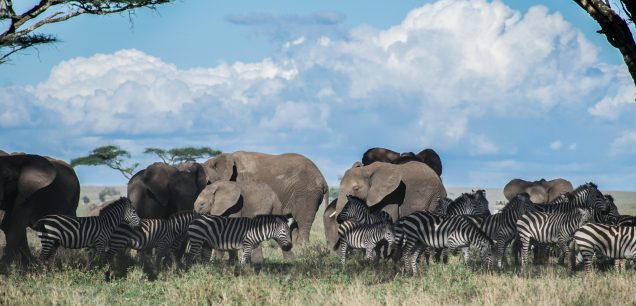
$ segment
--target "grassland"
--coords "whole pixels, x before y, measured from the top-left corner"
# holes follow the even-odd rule
[[[342,304],[378,305],[387,304],[471,304],[610,305],[636,304],[636,271],[632,270],[621,273],[600,270],[588,276],[582,273],[572,276],[567,269],[552,263],[545,266],[532,266],[526,274],[511,270],[488,272],[460,264],[456,257],[447,266],[435,263],[428,266],[421,264],[418,277],[411,277],[400,273],[389,263],[384,261],[374,264],[362,261],[359,254],[354,256],[344,269],[339,265],[338,258],[325,248],[321,211],[312,229],[311,243],[302,248],[295,248],[296,258],[291,261],[284,261],[272,243],[265,243],[265,262],[260,265],[241,267],[222,262],[195,265],[189,272],[156,269],[151,264],[141,265],[135,255],[120,262],[113,277],[106,281],[104,269],[84,270],[86,256],[83,251],[60,250],[53,266],[46,270],[38,265],[25,270],[8,268],[5,275],[0,277],[0,305],[95,304],[153,305],[208,304],[259,304],[327,305]],[[636,207],[636,198],[629,194],[617,201],[622,214]],[[31,238],[33,250],[37,252],[36,240]]]

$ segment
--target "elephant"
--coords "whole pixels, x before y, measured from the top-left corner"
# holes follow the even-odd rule
[[[328,186],[324,177],[314,163],[303,155],[292,153],[276,155],[254,152],[237,151],[239,152],[220,154],[210,159],[203,164],[209,180],[213,182],[219,180],[234,181],[240,184],[247,182],[256,182],[265,184],[272,189],[282,204],[281,215],[291,215],[297,223],[297,227],[292,229],[293,245],[299,245],[309,241],[310,230],[320,204],[328,202]]]
[[[373,211],[381,209],[390,214],[393,220],[417,211],[432,211],[437,205],[436,198],[446,197],[446,191],[439,176],[428,166],[424,163],[412,161],[404,164],[394,164],[382,162],[376,162],[365,166],[357,162],[350,169],[346,171],[341,181],[335,211],[329,216],[333,218],[341,212],[347,200],[348,195],[354,196],[366,201],[367,206]]]
[[[205,171],[201,165],[197,163],[187,163],[179,165],[176,167],[160,162],[152,164],[145,169],[138,172],[129,180],[127,194],[138,214],[140,218],[152,219],[157,218],[166,218],[178,211],[191,210],[194,208],[194,203],[199,193],[208,185],[208,180]]]
[[[375,162],[383,162],[397,164],[402,164],[413,161],[418,161],[426,164],[437,173],[441,177],[443,168],[441,160],[438,154],[432,149],[425,149],[417,154],[410,152],[399,153],[391,150],[379,147],[375,147],[367,150],[363,155],[362,160],[362,164],[365,166]]]
[[[573,187],[571,183],[565,179],[559,178],[548,181],[542,178],[541,180],[532,182],[519,179],[512,179],[504,188],[504,195],[509,200],[516,196],[518,193],[526,192],[530,195],[530,199],[534,204],[549,203],[556,199],[561,195],[573,191]]]
[[[325,234],[327,245],[329,250],[333,250],[339,238],[338,231],[339,225],[336,220],[336,217],[330,217],[335,212],[336,208],[337,199],[333,199],[330,203],[325,209],[323,216],[323,222]]]
[[[197,198],[194,205],[195,212],[202,214],[233,217],[247,217],[251,218],[260,215],[282,215],[282,204],[272,189],[265,183],[224,181],[220,180],[213,183],[205,187],[201,192]],[[262,250],[260,246],[253,253],[252,257],[254,262],[262,262]],[[231,253],[230,258],[236,255]],[[287,255],[286,251],[283,255]]]
[[[28,247],[26,233],[26,228],[31,226],[43,216],[51,214],[62,214],[75,216],[79,200],[80,186],[78,178],[72,167],[65,162],[44,156],[29,154],[10,154],[0,151],[0,210],[3,216],[0,220],[0,226],[6,237],[6,245],[2,261],[6,263],[17,261],[25,264],[31,262],[33,258]]]

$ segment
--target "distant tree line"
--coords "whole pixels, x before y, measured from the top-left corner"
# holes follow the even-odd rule
[[[139,165],[139,163],[134,163],[130,164],[129,159],[132,157],[128,151],[115,145],[108,145],[93,149],[88,155],[76,158],[71,160],[71,166],[98,166],[102,165],[118,171],[127,179],[130,179]],[[209,147],[182,147],[169,149],[165,149],[153,147],[149,147],[144,150],[144,154],[155,154],[161,161],[174,166],[180,163],[187,162],[193,162],[199,159],[212,157],[222,153],[221,151],[213,149]]]

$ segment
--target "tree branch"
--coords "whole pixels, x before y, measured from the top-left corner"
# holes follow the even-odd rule
[[[588,12],[592,16],[602,28],[598,32],[605,35],[609,43],[620,51],[636,86],[636,43],[627,22],[622,18],[606,3],[600,0],[572,0]],[[628,1],[634,2],[634,0],[628,0],[624,6],[629,8],[625,11],[630,15],[633,11],[627,11],[634,8],[635,4]]]

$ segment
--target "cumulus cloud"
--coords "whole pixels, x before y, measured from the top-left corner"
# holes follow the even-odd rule
[[[612,144],[610,153],[614,155],[621,154],[636,154],[636,131],[627,131],[622,133],[622,135],[618,137],[614,140]]]
[[[557,140],[555,141],[553,141],[550,145],[550,149],[555,150],[559,150],[562,146],[562,145],[561,141]]]
[[[276,152],[310,152],[318,159],[337,158],[328,167],[342,171],[327,174],[331,183],[367,148],[379,144],[411,151],[431,147],[444,151],[458,150],[469,155],[505,155],[516,151],[528,152],[532,142],[544,143],[548,128],[537,121],[563,111],[573,117],[590,116],[613,118],[633,105],[634,87],[622,86],[631,82],[623,66],[608,65],[597,59],[598,51],[578,29],[574,28],[558,13],[552,13],[542,6],[532,7],[524,14],[500,2],[441,0],[412,10],[400,23],[386,29],[361,26],[346,31],[340,28],[344,15],[334,12],[321,12],[308,16],[289,16],[264,13],[226,17],[229,22],[256,28],[278,42],[279,50],[261,61],[224,63],[215,66],[183,69],[154,56],[132,49],[63,61],[52,70],[48,79],[31,87],[0,89],[0,126],[14,128],[30,124],[65,136],[70,135],[103,139],[141,139],[149,143],[159,141],[171,147],[181,143],[210,145],[227,150],[242,149]],[[616,150],[629,150],[628,140],[617,139]],[[539,130],[524,138],[517,136],[531,129]],[[549,145],[555,150],[564,145],[559,141]]]

